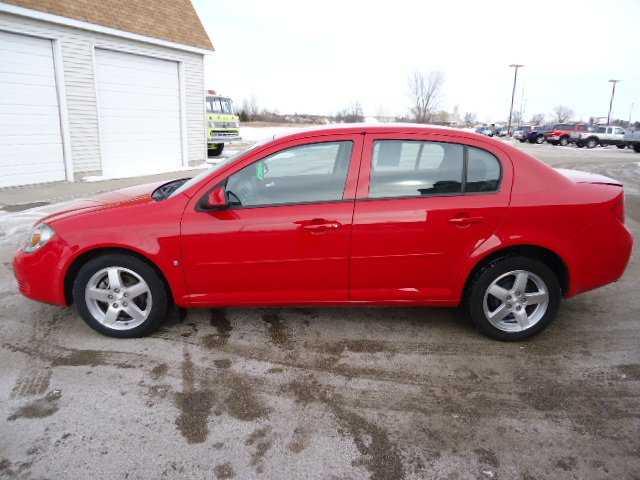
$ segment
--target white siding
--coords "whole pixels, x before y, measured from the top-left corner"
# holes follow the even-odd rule
[[[25,33],[59,40],[62,52],[72,158],[75,172],[101,171],[101,167],[93,56],[94,48],[103,48],[144,55],[182,62],[185,80],[187,139],[188,160],[191,165],[205,160],[205,145],[203,55],[153,45],[94,32],[87,31],[4,13],[0,13],[0,30]]]

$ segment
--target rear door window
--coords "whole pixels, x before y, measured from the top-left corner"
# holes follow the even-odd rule
[[[369,198],[412,197],[416,196],[489,192],[498,190],[501,176],[501,168],[498,159],[490,153],[478,148],[451,143],[404,140],[380,140],[374,142]]]

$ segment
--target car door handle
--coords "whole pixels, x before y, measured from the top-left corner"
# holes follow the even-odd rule
[[[472,217],[474,216],[459,215],[461,216],[454,217],[449,219],[449,222],[459,227],[467,227],[471,225],[480,223],[484,221],[484,217],[478,216]]]
[[[314,220],[309,220],[294,222],[299,225],[302,230],[307,231],[313,234],[320,234],[339,229],[342,225],[336,221],[331,221],[323,219],[312,219]]]

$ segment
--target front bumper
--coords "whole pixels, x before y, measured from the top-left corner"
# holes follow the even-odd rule
[[[207,143],[212,144],[226,143],[243,140],[239,134],[238,130],[227,130],[229,131],[221,130],[211,130],[208,132]]]
[[[16,254],[13,261],[13,270],[21,294],[33,300],[56,305],[69,305],[65,296],[63,262],[61,261],[64,248],[60,241],[53,240],[36,252],[30,253],[19,250]]]

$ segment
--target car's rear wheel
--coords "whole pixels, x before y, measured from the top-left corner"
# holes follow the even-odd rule
[[[640,143],[635,143],[637,144],[633,144],[633,148],[634,152],[639,153],[640,153]]]
[[[556,275],[543,262],[525,257],[516,256],[499,258],[481,269],[475,276],[471,283],[466,296],[466,308],[471,318],[480,331],[491,338],[507,341],[520,340],[527,338],[541,331],[555,318],[561,298],[561,289]]]
[[[597,140],[594,138],[589,138],[586,143],[586,147],[590,149],[595,148],[598,144]]]
[[[139,337],[149,334],[159,326],[167,315],[168,299],[166,288],[158,273],[147,263],[133,256],[121,254],[107,254],[90,260],[80,268],[73,287],[73,298],[77,310],[89,326],[99,332],[109,336],[122,338]]]
[[[224,148],[224,143],[219,143],[221,144],[214,144],[209,146],[208,149],[208,156],[211,157],[216,157],[221,155]]]
[[[545,142],[544,136],[540,135],[536,137],[535,141],[537,144],[541,144]]]
[[[566,137],[561,137],[559,141],[559,144],[562,146],[567,146],[569,142],[568,138]]]
[[[519,139],[520,144],[521,143],[525,143],[526,141],[526,139]]]
[[[621,149],[625,149],[626,147],[626,145],[624,144],[617,144],[617,146],[616,144],[617,148]]]

